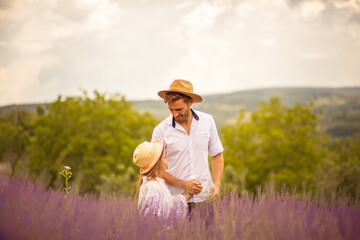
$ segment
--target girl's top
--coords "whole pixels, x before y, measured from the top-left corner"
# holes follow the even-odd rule
[[[148,213],[156,215],[160,219],[164,217],[167,219],[171,211],[175,213],[177,219],[185,217],[187,212],[187,202],[186,198],[182,195],[178,195],[172,196],[167,187],[164,179],[158,178],[155,180],[147,180],[146,177],[143,177],[143,182],[140,188],[139,195],[138,207],[142,215],[147,215]]]

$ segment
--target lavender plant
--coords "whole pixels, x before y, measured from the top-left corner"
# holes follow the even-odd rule
[[[71,167],[67,166],[64,166],[64,169],[60,172],[58,173],[61,174],[65,179],[65,183],[64,192],[65,190],[64,198],[67,199],[68,195],[71,191],[71,187],[68,184],[69,179],[72,177]]]
[[[130,197],[116,197],[112,196],[98,197],[91,195],[78,195],[72,194],[65,200],[61,192],[46,189],[31,182],[13,178],[0,178],[0,239],[128,239],[270,239],[359,239],[360,233],[360,207],[339,202],[335,203],[324,203],[307,197],[302,197],[286,192],[274,193],[261,192],[255,196],[251,195],[239,195],[235,193],[230,193],[211,205],[203,205],[196,208],[190,218],[179,221],[175,221],[172,217],[160,220],[150,215],[146,217],[140,217],[135,200]]]

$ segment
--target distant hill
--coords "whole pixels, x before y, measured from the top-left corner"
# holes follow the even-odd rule
[[[360,132],[360,87],[352,88],[275,88],[265,89],[247,90],[230,93],[203,96],[203,102],[193,105],[193,108],[212,114],[219,128],[224,125],[234,123],[238,113],[239,109],[244,108],[248,113],[256,109],[259,101],[265,101],[274,96],[280,97],[284,105],[291,106],[298,102],[300,103],[312,100],[316,100],[314,105],[324,110],[321,117],[320,128],[325,131],[333,137],[345,137],[350,136],[355,133]],[[147,111],[153,114],[159,121],[170,114],[166,104],[161,100],[146,100],[142,101],[133,101],[134,108],[140,111]],[[23,105],[12,105],[0,107],[0,114],[8,114],[15,108],[23,108],[29,111],[36,111],[36,107],[40,105],[44,107],[45,104],[25,104]]]
[[[12,110],[16,108],[21,109],[23,109],[30,112],[35,112],[38,106],[39,107],[45,108],[46,107],[46,103],[41,103],[39,104],[19,104],[5,105],[7,106],[0,107],[0,115],[4,115],[12,113]]]
[[[219,128],[226,124],[231,124],[235,122],[239,109],[243,108],[250,112],[256,109],[259,101],[265,101],[274,96],[280,97],[284,105],[291,106],[297,103],[301,103],[312,100],[316,100],[314,105],[324,110],[321,116],[320,127],[333,137],[343,137],[350,136],[355,133],[360,131],[360,87],[355,88],[280,88],[262,89],[239,91],[225,94],[207,95],[203,96],[203,102],[193,105],[193,108],[209,113],[213,115]],[[170,114],[166,104],[162,101],[153,101],[134,101],[134,108],[143,111],[148,111],[154,114],[160,120],[164,118]]]

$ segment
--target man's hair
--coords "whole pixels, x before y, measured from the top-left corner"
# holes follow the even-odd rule
[[[166,94],[164,98],[164,102],[166,103],[170,102],[174,102],[182,98],[183,99],[185,103],[189,103],[192,99],[191,97],[184,94],[183,94],[176,92],[170,92],[166,93]]]

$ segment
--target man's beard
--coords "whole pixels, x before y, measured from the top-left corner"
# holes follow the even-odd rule
[[[190,112],[190,108],[188,104],[187,107],[187,109],[184,114],[185,115],[178,116],[178,118],[176,118],[176,120],[178,123],[182,123],[186,121],[188,117]]]

